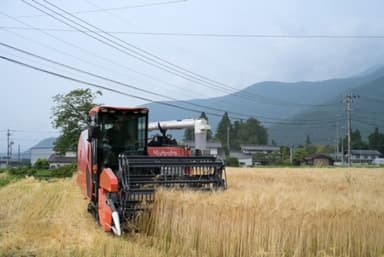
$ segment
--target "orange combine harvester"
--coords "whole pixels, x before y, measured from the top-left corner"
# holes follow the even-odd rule
[[[155,191],[157,186],[162,185],[169,187],[226,189],[226,175],[224,162],[213,156],[194,155],[190,149],[182,146],[178,146],[176,140],[166,135],[166,128],[158,127],[162,133],[148,140],[148,108],[137,108],[98,106],[89,111],[89,128],[81,133],[78,148],[78,175],[77,180],[82,192],[89,202],[88,211],[97,219],[104,230],[119,235],[135,216],[155,200]]]

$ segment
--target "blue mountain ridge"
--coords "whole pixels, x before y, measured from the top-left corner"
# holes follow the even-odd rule
[[[345,116],[345,106],[341,103],[346,92],[351,91],[364,95],[368,94],[379,99],[384,99],[384,95],[379,85],[384,75],[384,67],[373,69],[349,78],[333,79],[321,81],[304,81],[289,83],[271,81],[256,83],[238,92],[223,96],[206,99],[196,99],[185,101],[170,101],[162,103],[176,105],[197,110],[197,112],[178,109],[158,103],[151,103],[144,105],[150,109],[150,121],[198,118],[202,110],[206,112],[213,130],[215,130],[225,110],[228,110],[232,121],[249,117],[258,118],[268,130],[270,139],[274,139],[278,144],[301,144],[305,141],[306,135],[309,135],[314,143],[322,143],[331,144],[336,136],[336,116],[340,119],[339,127],[343,127],[341,116]],[[378,101],[375,105],[368,104],[367,99],[361,101],[357,102],[360,110],[365,112],[369,120],[374,120],[371,114],[384,108]],[[365,137],[373,130],[372,125],[368,126],[355,122],[353,129],[362,128]],[[185,103],[191,103],[217,109],[222,109],[223,113],[206,108],[193,106]],[[284,125],[284,123],[298,123],[295,125]],[[304,126],[306,122],[310,124],[313,126]],[[324,120],[324,124],[318,125]],[[330,126],[324,126],[327,122]]]

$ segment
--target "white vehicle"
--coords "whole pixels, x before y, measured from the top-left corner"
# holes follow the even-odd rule
[[[372,162],[372,164],[379,165],[384,165],[384,158],[375,158]]]

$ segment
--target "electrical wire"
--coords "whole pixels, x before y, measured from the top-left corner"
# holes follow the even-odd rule
[[[162,97],[169,100],[178,101],[177,99],[168,96],[143,89],[137,86],[132,85],[112,79],[99,75],[65,64],[49,59],[40,55],[35,54],[19,48],[0,42],[0,45],[13,50],[39,59],[68,69],[100,79],[129,88],[134,89],[138,91]],[[226,112],[232,115],[237,115],[237,118],[242,119],[248,118],[254,116],[256,114],[252,114],[239,113],[218,108],[215,108],[208,106],[179,100],[179,102],[197,107],[203,108],[204,110],[208,109],[222,113]],[[279,124],[291,124],[293,125],[313,123],[313,124],[330,122],[333,123],[339,120],[334,120],[330,121],[329,119],[325,120],[320,120],[296,120],[293,122],[279,122]],[[259,118],[284,121],[284,119],[273,118],[259,115],[256,115]],[[268,123],[268,121],[266,120],[263,122]],[[220,113],[216,115],[221,115]]]
[[[159,96],[169,100],[178,101],[187,104],[196,106],[221,112],[228,112],[225,110],[216,108],[208,107],[210,106],[201,105],[189,102],[178,100],[175,98],[165,95],[153,92],[153,91],[146,90],[136,86],[125,83],[115,80],[99,75],[80,69],[61,63],[33,53],[12,46],[4,43],[0,42],[0,45],[11,49],[34,57],[44,61],[70,69],[75,71],[101,79],[123,86],[153,95]],[[249,116],[239,113],[235,113],[233,114],[240,115],[244,118]],[[150,100],[151,103],[154,100]]]
[[[80,26],[88,32],[82,32],[98,41],[145,63],[174,75],[190,81],[197,84],[202,85],[203,82],[206,87],[214,88],[226,92],[230,92],[234,95],[242,97],[247,100],[254,101],[254,97],[257,97],[265,101],[269,101],[268,104],[277,105],[288,105],[301,106],[324,107],[330,105],[317,105],[293,103],[272,99],[259,95],[248,92],[246,95],[244,92],[232,92],[237,89],[190,71],[182,67],[169,62],[153,54],[108,33],[64,10],[48,1],[43,1],[64,13],[95,29],[99,32],[90,34],[88,28],[78,22],[72,20],[60,13],[34,0],[31,1],[54,13],[62,17],[65,21],[24,0],[23,2],[61,22],[79,31],[81,30],[75,26]],[[106,33],[109,37],[108,38],[100,33]],[[67,21],[68,21],[77,25],[69,24]],[[270,101],[277,101],[280,103],[274,103]],[[112,37],[115,40],[111,40]],[[133,50],[127,47],[133,48]]]
[[[24,0],[22,1],[26,3],[34,8],[39,10],[45,13],[55,19],[77,30],[80,30],[75,26],[79,26],[87,31],[79,31],[90,37],[117,50],[126,54],[147,64],[168,72],[172,74],[193,82],[198,84],[200,83],[204,83],[204,80],[196,76],[187,73],[187,72],[192,73],[186,70],[186,72],[180,71],[181,68],[175,65],[170,63],[165,60],[121,39],[105,32],[101,29],[89,23],[51,3],[47,1],[43,1],[64,13],[74,18],[82,23],[86,25],[83,25],[50,8],[45,5],[33,0],[31,1],[37,4],[51,12],[55,13],[57,15],[62,17],[62,20],[56,16],[49,13]],[[90,26],[98,32],[88,33],[91,31],[85,26]],[[69,24],[67,21],[68,21],[76,25]],[[217,85],[215,88],[218,89]],[[107,35],[100,34],[103,33]],[[130,46],[133,50],[129,48]]]
[[[151,7],[158,6],[175,4],[189,1],[187,0],[174,0],[172,1],[166,1],[150,3],[134,5],[124,6],[109,8],[97,8],[99,9],[84,10],[74,11],[71,13],[80,14],[94,13],[101,12],[108,12],[125,10],[130,9],[134,9],[146,7]],[[45,17],[48,15],[44,15],[40,14],[41,15],[29,15],[17,16],[17,18],[32,18],[41,17]]]
[[[20,65],[38,71],[54,76],[74,82],[87,85],[93,87],[101,89],[122,95],[149,102],[152,102],[152,99],[124,92],[124,91],[119,90],[100,85],[98,84],[75,78],[59,73],[51,71],[35,66],[4,56],[0,56],[0,59]],[[173,104],[165,102],[156,102],[159,104],[171,107],[185,110],[197,113],[201,113],[202,111]],[[221,117],[222,116],[215,113],[205,112],[208,114],[215,116]]]
[[[71,42],[62,39],[45,31],[36,30],[60,42],[70,46],[76,49],[86,53],[93,57],[96,57],[100,59],[108,62],[112,64],[120,67],[125,70],[127,70],[138,75],[153,81],[177,88],[181,88],[180,86],[174,84],[169,82],[145,73],[135,70],[127,66],[117,62],[104,56],[99,55],[97,53],[81,47]],[[97,64],[87,61],[72,54],[61,50],[51,46],[37,41],[32,39],[28,39],[27,41],[31,41],[50,49],[65,55],[66,56],[70,56],[88,65],[97,66],[95,67],[100,67],[104,70],[111,70],[109,66],[108,67],[103,65]],[[5,16],[29,27],[33,29],[37,28],[27,23],[0,11],[0,15],[1,14]],[[16,35],[19,37],[26,39],[25,35],[19,35],[21,34],[8,30],[10,29],[3,29],[11,33]],[[184,93],[185,92],[195,93],[188,89],[189,88],[182,88]]]
[[[145,101],[151,102],[152,100],[148,98],[132,94],[127,93],[123,91],[104,86],[75,78],[56,72],[51,71],[32,65],[10,58],[4,56],[0,56],[0,58],[6,61],[14,63],[35,70],[54,76],[71,81],[82,84],[101,89],[122,95]],[[203,111],[195,109],[188,108],[170,103],[164,102],[156,102],[162,105],[193,112],[197,113],[201,113]],[[222,116],[216,113],[207,112],[205,111],[206,114],[218,117]],[[300,125],[297,123],[283,123],[284,125],[291,124]],[[239,120],[244,119],[241,117],[231,117]],[[326,123],[319,123],[319,125],[323,125]],[[274,122],[280,124],[282,122]],[[268,123],[273,123],[271,122],[265,122]]]
[[[156,36],[179,37],[188,37],[211,38],[245,38],[247,39],[252,38],[287,39],[384,39],[384,35],[339,35],[313,34],[309,35],[279,34],[247,34],[225,33],[195,33],[173,32],[162,32],[140,31],[104,31],[104,33],[115,34],[143,35],[146,36]],[[5,28],[19,30],[39,30],[61,32],[85,32],[85,30],[80,30],[57,28],[37,27],[36,29],[32,29],[27,27],[9,26],[0,26],[0,28]],[[96,30],[90,30],[93,32],[99,32]],[[20,16],[16,17],[20,19]]]

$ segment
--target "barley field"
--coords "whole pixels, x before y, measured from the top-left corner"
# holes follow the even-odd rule
[[[0,188],[0,256],[197,256],[217,257],[222,256],[317,256],[321,257],[336,256],[384,256],[384,169],[373,168],[227,168],[229,187],[227,191],[210,192],[170,190],[160,190],[153,211],[150,215],[143,215],[136,223],[139,233],[129,233],[119,238],[103,232],[86,210],[87,204],[75,183],[75,178],[44,181],[27,178]]]

